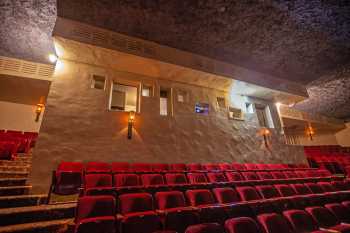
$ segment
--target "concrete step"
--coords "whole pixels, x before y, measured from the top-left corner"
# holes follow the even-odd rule
[[[0,187],[17,186],[22,186],[26,184],[26,180],[28,179],[24,178],[0,178]]]
[[[0,166],[0,172],[14,171],[15,172],[19,171],[22,172],[28,172],[30,168],[30,166],[29,165],[21,166],[15,166],[9,165],[7,166]]]
[[[35,195],[18,195],[4,196],[0,196],[0,208],[23,207],[26,206],[35,206],[40,205],[46,203],[47,199],[47,195],[45,194],[37,194]]]
[[[73,226],[72,221],[73,223],[73,219],[68,218],[66,219],[54,220],[30,223],[20,224],[13,225],[0,227],[0,233],[60,233],[73,232],[72,228]]]
[[[0,160],[0,166],[30,166],[31,162],[24,161],[8,160]]]
[[[24,155],[26,156],[18,155],[16,157],[15,155],[14,161],[22,161],[31,162],[32,158],[32,156]]]
[[[0,178],[27,178],[29,173],[28,172],[18,171],[3,171],[1,172],[0,173]]]
[[[30,191],[32,187],[33,186],[10,186],[8,187],[0,187],[0,196],[20,195],[28,194]]]
[[[0,209],[0,226],[5,226],[19,224],[38,222],[45,221],[55,220],[69,218],[73,218],[75,211],[76,203],[68,203],[70,204],[44,205],[36,206],[20,207],[12,208]]]

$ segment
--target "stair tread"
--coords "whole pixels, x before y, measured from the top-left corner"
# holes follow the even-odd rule
[[[5,226],[0,227],[0,233],[7,233],[19,231],[31,230],[31,231],[36,228],[37,229],[44,228],[49,226],[60,225],[68,224],[74,220],[71,218],[65,218],[67,219],[54,220],[46,221],[34,222],[21,224],[17,224],[13,225]]]
[[[30,206],[20,207],[6,208],[0,209],[0,216],[3,215],[13,214],[27,212],[43,211],[61,209],[65,209],[74,208],[76,207],[76,203],[66,203],[64,204],[52,204],[46,205]]]
[[[30,172],[26,171],[0,171],[0,174],[27,174]]]
[[[24,185],[22,186],[12,186],[0,187],[0,190],[14,189],[18,189],[22,188],[25,189],[32,188],[32,186],[30,185]]]
[[[17,199],[36,198],[34,197],[41,198],[47,197],[47,194],[33,194],[31,195],[18,195],[4,196],[0,196],[0,201],[2,200]]]
[[[14,181],[27,180],[27,178],[0,178],[0,182],[3,181],[10,181],[8,180]]]

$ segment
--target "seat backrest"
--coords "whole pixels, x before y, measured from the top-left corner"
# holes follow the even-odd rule
[[[303,210],[288,210],[283,212],[284,217],[288,220],[294,231],[295,232],[309,232],[318,230],[318,228],[317,224],[308,213]]]
[[[246,180],[259,180],[259,178],[256,174],[255,172],[241,172],[241,174],[245,179]]]
[[[162,172],[167,171],[169,170],[169,166],[168,164],[158,163],[156,164],[152,164],[152,170],[155,172]]]
[[[73,172],[82,173],[83,171],[83,164],[79,162],[61,162],[58,166],[56,172],[56,174],[60,172]]]
[[[329,182],[318,182],[317,184],[322,188],[324,192],[335,192],[336,190],[334,186],[333,188],[333,185]]]
[[[114,177],[114,186],[117,187],[135,186],[139,186],[140,184],[140,180],[138,175],[136,174],[115,174]]]
[[[209,190],[205,189],[197,189],[195,190],[187,190],[186,192],[186,196],[189,201],[190,205],[193,206],[208,205],[216,203],[212,193]]]
[[[276,184],[275,187],[278,191],[282,197],[285,197],[297,195],[296,191],[290,186],[286,184]]]
[[[84,196],[79,198],[78,200],[75,217],[75,222],[78,222],[83,219],[88,218],[103,216],[115,216],[116,212],[116,202],[114,197],[112,196],[106,196],[101,195],[97,196]]]
[[[237,218],[233,218],[226,220],[225,224],[225,228],[227,233],[261,233],[261,230],[259,226],[252,218],[248,217],[239,217]]]
[[[298,178],[297,174],[293,171],[285,171],[283,172],[287,179]]]
[[[187,176],[189,183],[194,184],[202,183],[206,183],[208,182],[206,177],[204,173],[188,173]]]
[[[267,164],[256,164],[256,167],[260,170],[269,170],[269,165]]]
[[[151,194],[147,193],[132,193],[128,194],[125,194],[119,195],[118,201],[119,213],[124,214],[136,212],[150,211],[153,210],[153,199]]]
[[[207,164],[203,164],[202,166],[204,169],[205,170],[209,171],[216,170],[220,170],[220,166],[218,164],[212,163],[205,163]]]
[[[187,164],[187,170],[190,171],[198,171],[203,170],[202,165],[198,163],[189,163],[191,164]]]
[[[112,181],[112,176],[109,174],[86,174],[85,177],[85,183],[84,181],[85,188],[89,188],[106,187],[111,187],[113,186]]]
[[[247,163],[245,164],[244,165],[247,170],[256,170],[259,168],[255,165],[257,164]]]
[[[182,171],[186,171],[187,169],[186,164],[182,163],[179,163],[175,164],[170,164],[170,166],[169,170],[172,171],[178,171],[178,172]]]
[[[260,179],[260,180],[273,179],[272,175],[268,172],[258,172],[255,174],[257,174]]]
[[[271,198],[275,198],[280,197],[280,195],[276,188],[274,186],[270,185],[259,185],[255,187],[256,189],[260,194],[263,198],[267,199]]]
[[[188,227],[185,232],[186,233],[225,233],[225,231],[221,225],[217,223],[203,223],[201,224],[193,225]]]
[[[214,194],[216,199],[220,204],[224,204],[235,203],[241,201],[240,197],[236,190],[232,189],[234,188],[227,187],[223,187],[225,188],[215,188],[212,190]]]
[[[213,183],[226,182],[227,182],[227,180],[224,174],[220,172],[208,172],[207,175],[209,182]]]
[[[165,174],[166,183],[169,185],[183,184],[187,184],[188,183],[186,178],[185,174],[181,173],[169,173]]]
[[[326,204],[325,207],[337,217],[337,219],[344,223],[350,223],[350,209],[349,209],[345,206],[341,204],[337,203],[329,203],[331,204]]]
[[[184,207],[186,206],[186,203],[185,198],[182,192],[178,191],[167,191],[165,192],[157,192],[155,195],[155,197],[158,209],[162,210],[171,208]]]
[[[271,174],[274,179],[286,179],[286,177],[284,173],[279,171],[272,171]]]
[[[306,185],[312,192],[312,193],[316,194],[320,193],[324,193],[324,192],[323,188],[319,185],[315,183],[305,183],[305,187]]]
[[[134,163],[132,164],[131,165],[131,169],[136,172],[151,172],[152,170],[152,168],[151,164],[145,163]]]
[[[291,184],[290,186],[295,190],[297,194],[302,195],[312,194],[312,191],[306,186],[300,183],[296,183],[298,184]]]
[[[231,164],[233,169],[236,170],[241,171],[242,170],[246,170],[246,166],[245,168],[244,164],[237,163],[233,163]]]
[[[308,207],[305,209],[312,217],[318,224],[320,227],[327,228],[340,224],[341,223],[337,220],[336,216],[327,209],[323,207],[317,206],[315,207]]]
[[[164,179],[162,175],[160,174],[142,174],[141,177],[142,184],[146,186],[151,185],[164,185]]]
[[[260,200],[261,198],[255,188],[254,188],[250,186],[238,186],[240,187],[236,187],[236,189],[238,193],[240,196],[241,200],[246,201],[256,200]]]
[[[225,175],[228,181],[231,182],[240,181],[244,180],[244,179],[240,173],[238,172],[225,172]]]
[[[344,181],[340,180],[338,181],[332,181],[331,183],[333,186],[337,191],[343,191],[348,189],[347,185]]]
[[[113,173],[126,172],[130,171],[130,164],[127,162],[113,162],[112,165],[112,171]]]
[[[282,216],[278,214],[274,213],[269,213],[265,214],[262,214],[257,216],[257,218],[259,222],[265,231],[265,232],[270,233],[291,233],[293,232],[286,219]]]
[[[232,170],[233,168],[231,164],[229,163],[220,163],[219,165],[218,163],[220,170],[224,171],[228,170]]]
[[[111,165],[107,163],[101,162],[88,162],[86,165],[85,169],[86,173],[110,173],[111,171]]]

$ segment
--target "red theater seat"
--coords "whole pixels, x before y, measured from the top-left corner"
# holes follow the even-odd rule
[[[119,206],[119,213],[123,214],[123,215],[131,213],[135,213],[149,211],[153,211],[154,208],[152,195],[147,193],[131,193],[129,194],[125,194],[119,195],[118,208]]]
[[[121,232],[124,233],[153,233],[158,231],[162,229],[162,225],[160,217],[155,213],[151,211],[146,212],[136,213],[131,213],[124,216],[121,221],[120,223],[121,227]]]
[[[161,163],[157,164],[153,164],[152,166],[152,170],[155,172],[165,172],[169,170],[169,166],[168,164],[164,164]]]
[[[272,174],[271,176],[270,172],[258,172],[256,173],[260,179],[261,180],[266,180],[273,179]]]
[[[85,176],[85,180],[84,184],[85,188],[85,194],[92,195],[90,194],[97,193],[112,194],[113,190],[112,177],[112,175],[108,174],[86,174]]]
[[[325,231],[320,231],[317,224],[313,221],[312,217],[306,212],[303,210],[289,210],[283,212],[284,217],[288,220],[294,231],[296,233],[301,232],[299,233],[306,232],[316,233],[327,232]]]
[[[236,189],[237,191],[240,196],[241,200],[245,201],[260,200],[261,198],[257,192],[255,188],[248,186],[243,186],[239,187],[236,187]]]
[[[77,223],[75,229],[75,233],[115,233],[117,232],[116,221],[115,217],[109,216],[106,216],[102,217],[98,217],[94,218],[84,219]]]
[[[178,163],[180,164],[171,164],[170,167],[170,171],[175,172],[175,171],[178,172],[183,172],[187,170],[186,164],[182,163]]]
[[[258,166],[257,168],[256,164],[253,164],[248,163],[244,164],[244,165],[247,170],[258,170]]]
[[[270,169],[268,164],[256,164],[257,168],[260,170],[269,170]]]
[[[208,182],[206,177],[204,173],[188,173],[187,176],[188,179],[190,184],[197,184],[206,183]]]
[[[293,196],[297,195],[296,191],[290,186],[286,184],[278,184],[276,185],[275,186],[275,187],[278,191],[282,197],[286,197]]]
[[[186,195],[188,199],[190,204],[193,206],[201,206],[212,205],[216,203],[214,198],[212,194],[209,190],[205,189],[198,189],[194,190],[188,190],[186,191]]]
[[[292,179],[298,178],[298,175],[293,171],[284,171],[284,173],[286,177],[286,178],[291,179]]]
[[[293,233],[293,232],[286,219],[282,216],[278,214],[274,213],[269,213],[267,214],[262,214],[257,216],[257,218],[262,227],[265,231],[267,233]]]
[[[238,172],[225,172],[225,176],[226,176],[228,181],[231,182],[235,182],[244,180],[244,179],[240,173]]]
[[[220,163],[219,166],[222,171],[233,170],[233,168],[231,164],[227,163]]]
[[[220,172],[208,172],[207,175],[209,182],[214,183],[227,182],[227,180],[224,174]]]
[[[325,207],[336,216],[338,220],[343,223],[350,223],[350,209],[349,209],[345,206],[341,204],[337,203],[329,203],[331,204],[326,204]]]
[[[334,186],[333,188],[333,185],[329,182],[318,182],[317,184],[322,188],[324,192],[335,192],[336,190]]]
[[[198,163],[190,163],[192,164],[187,164],[187,170],[190,171],[199,171],[203,170],[202,165]]]
[[[179,185],[188,184],[185,174],[181,173],[169,173],[165,174],[166,183],[169,185]]]
[[[18,145],[16,142],[10,141],[0,141],[0,159],[5,160],[11,160],[15,157],[17,153]]]
[[[262,232],[259,226],[252,218],[246,217],[239,217],[237,218],[233,218],[225,221],[225,228],[227,233],[260,233]]]
[[[312,194],[312,191],[306,186],[300,183],[296,184],[290,184],[290,185],[295,191],[298,195],[305,195]]]
[[[112,172],[115,173],[130,172],[130,164],[126,162],[113,162],[112,165]]]
[[[274,179],[286,179],[287,178],[283,172],[277,171],[272,171],[271,174]]]
[[[204,223],[200,224],[191,226],[186,229],[185,233],[225,233],[225,231],[221,225],[217,223]]]
[[[145,186],[160,185],[164,185],[164,179],[162,175],[160,174],[142,174],[141,177],[142,184]]]
[[[349,189],[349,188],[346,182],[345,182],[341,180],[342,181],[332,181],[331,183],[336,190],[339,191],[344,191]]]
[[[138,175],[134,174],[128,174],[124,173],[126,174],[115,174],[114,177],[114,186],[117,187],[127,187],[136,186],[140,186],[140,180]]]
[[[210,163],[206,163],[208,164],[203,164],[202,166],[205,170],[209,171],[214,170],[220,170],[220,166],[218,164]]]
[[[325,192],[321,186],[315,183],[305,183],[305,187],[306,185],[312,192],[312,193],[316,194],[323,193]]]
[[[61,162],[58,166],[57,170],[55,171],[54,178],[54,188],[53,192],[57,194],[66,195],[74,194],[79,192],[79,187],[80,189],[82,185],[83,175],[83,164],[78,162]]]
[[[256,189],[264,199],[267,199],[280,197],[280,195],[276,188],[274,186],[270,185],[258,185],[260,186],[256,186]]]
[[[241,201],[240,197],[236,190],[233,190],[235,189],[228,187],[224,187],[226,188],[214,188],[213,191],[217,201],[221,204],[227,204],[236,203]]]
[[[131,163],[131,167],[133,171],[138,172],[151,172],[152,170],[152,165],[147,163],[133,163],[132,165]]]
[[[236,170],[241,171],[242,170],[246,170],[246,168],[243,164],[237,163],[233,163],[231,164],[233,169]]]
[[[107,163],[101,162],[88,162],[85,169],[86,173],[110,173],[111,171],[111,165]]]
[[[256,174],[255,172],[241,172],[242,176],[246,179],[244,180],[251,181],[259,180],[259,178]]]

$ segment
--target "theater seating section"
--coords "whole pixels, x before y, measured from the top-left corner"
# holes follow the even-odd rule
[[[142,163],[132,164],[115,162],[111,164],[98,162],[83,163],[62,162],[54,175],[53,191],[62,194],[79,191],[80,195],[76,212],[75,232],[104,232],[133,233],[213,233],[240,233],[309,232],[328,232],[322,229],[331,229],[340,232],[349,232],[350,226],[344,224],[349,223],[350,209],[350,181],[333,175],[327,170],[284,165],[240,164],[148,164]]]
[[[350,175],[350,147],[342,147],[333,145],[335,146],[309,146],[304,148],[305,153],[311,167],[327,169],[334,174],[345,174]]]
[[[0,159],[7,160],[12,160],[17,154],[18,153],[28,153],[30,149],[30,148],[34,147],[38,134],[34,132],[27,132],[4,130],[0,130]]]

